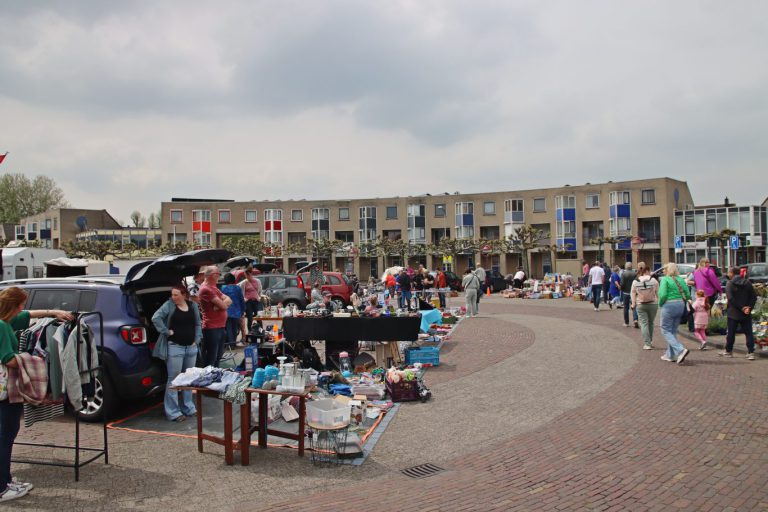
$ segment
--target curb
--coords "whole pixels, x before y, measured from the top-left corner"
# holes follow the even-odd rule
[[[746,345],[743,335],[737,335],[736,342],[734,343],[733,352],[746,355],[747,354]],[[707,338],[707,345],[718,349],[725,349],[725,336],[718,336],[713,340],[712,336]],[[686,330],[679,330],[678,333],[690,341],[700,344],[699,340],[691,333]],[[756,344],[754,352],[757,357],[768,358],[768,350],[761,350],[760,346]],[[722,339],[722,342],[718,341]]]

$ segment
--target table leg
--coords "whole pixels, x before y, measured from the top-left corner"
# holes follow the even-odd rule
[[[298,436],[299,434],[298,445],[298,456],[302,457],[304,454],[304,444],[305,438],[304,434],[305,428],[306,406],[306,398],[303,394],[300,398],[299,423],[298,427],[299,429]]]
[[[224,402],[224,437],[225,461],[227,465],[233,465],[233,435],[232,430],[233,426],[232,415],[232,403],[225,400]]]
[[[202,394],[195,391],[196,408],[197,412],[196,419],[197,423],[198,443],[198,451],[202,453],[203,451],[203,440],[202,436],[203,428],[203,423]]]
[[[268,409],[268,395],[265,393],[259,393],[259,424],[258,443],[260,448],[265,449],[267,448],[267,431]]]
[[[250,428],[251,406],[251,398],[250,394],[246,394],[246,402],[240,408],[240,428],[241,432],[240,443],[240,447],[241,465],[245,466],[249,466],[250,446]]]

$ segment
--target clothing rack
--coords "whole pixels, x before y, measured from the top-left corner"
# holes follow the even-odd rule
[[[73,468],[75,473],[75,481],[79,481],[80,468],[103,456],[105,464],[108,464],[108,449],[107,420],[106,415],[102,415],[103,441],[103,448],[80,447],[80,420],[78,412],[74,412],[75,428],[75,445],[71,446],[46,443],[16,442],[17,445],[66,449],[75,451],[73,463],[54,461],[12,458],[12,462],[36,465],[42,465]],[[94,311],[77,314],[75,331],[77,343],[77,360],[80,361],[80,353],[81,347],[79,341],[81,323],[85,317],[91,316],[98,317],[99,327],[99,347],[102,353],[104,348],[103,323],[103,317],[101,312]],[[88,373],[94,380],[103,368],[99,357],[99,365],[94,368],[84,370],[80,370],[80,374]],[[81,460],[81,451],[93,454],[88,458]],[[88,398],[84,395],[83,402]]]

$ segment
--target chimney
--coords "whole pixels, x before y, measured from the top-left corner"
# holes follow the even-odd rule
[[[729,206],[729,200],[727,196],[726,196],[724,200],[724,206]]]

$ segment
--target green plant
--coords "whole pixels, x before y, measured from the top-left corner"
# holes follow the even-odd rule
[[[727,317],[721,317],[717,318],[711,317],[709,320],[706,330],[707,334],[720,334],[723,330],[727,329]]]

